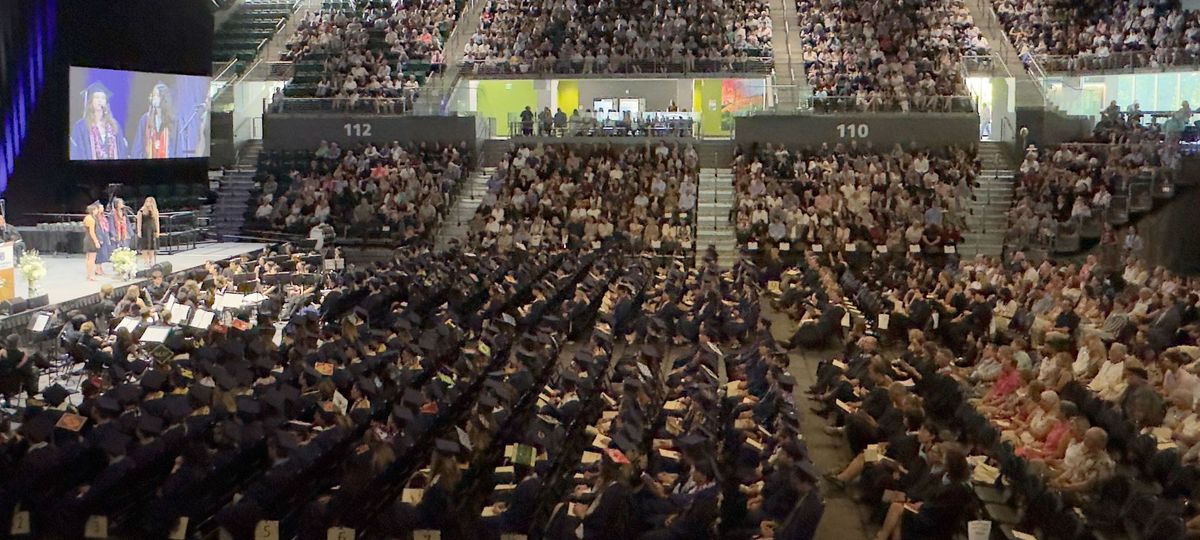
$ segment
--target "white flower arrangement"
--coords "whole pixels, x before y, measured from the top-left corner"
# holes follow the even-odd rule
[[[110,257],[114,270],[126,280],[133,278],[136,273],[137,265],[135,252],[127,247],[122,247],[113,251]]]
[[[36,250],[26,250],[22,256],[19,263],[18,268],[28,284],[31,297],[36,292],[40,291],[39,282],[45,277],[47,272],[45,264]]]

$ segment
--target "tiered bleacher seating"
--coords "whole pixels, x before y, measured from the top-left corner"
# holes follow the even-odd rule
[[[214,63],[226,62],[232,59],[244,63],[252,61],[280,29],[282,29],[298,3],[293,0],[247,0],[240,5],[235,13],[219,28],[214,37],[212,59]]]
[[[427,77],[444,63],[441,45],[449,36],[464,5],[464,0],[437,0],[400,2],[394,5],[382,2],[348,2],[340,0],[327,0],[318,12],[306,13],[300,26],[289,41],[282,58],[295,61],[295,74],[284,91],[286,97],[333,97],[343,90],[345,77],[350,73],[350,66],[338,64],[352,53],[366,54],[369,72],[367,77],[355,77],[358,87],[345,93],[369,96],[400,95],[399,83],[414,79],[418,87],[424,85]],[[378,68],[385,63],[389,67],[389,79],[396,81],[396,88],[369,89],[369,80],[378,75]],[[418,34],[425,29],[432,29],[431,37],[428,42]],[[362,24],[361,32],[349,33],[349,24]],[[388,34],[395,30],[395,42],[388,44]],[[324,43],[335,34],[337,43]],[[411,24],[416,19],[421,24]]]
[[[339,237],[386,245],[431,237],[437,225],[452,205],[472,162],[470,152],[463,146],[403,146],[388,144],[367,144],[344,151],[335,144],[324,144],[313,152],[267,151],[260,155],[257,178],[261,190],[252,193],[246,213],[246,232],[252,234],[266,231],[308,236],[313,227],[324,224],[330,226]]]

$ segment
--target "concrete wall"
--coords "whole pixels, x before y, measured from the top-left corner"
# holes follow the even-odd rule
[[[896,144],[926,146],[939,146],[978,141],[979,119],[978,114],[895,114],[883,113],[865,114],[847,113],[838,115],[762,115],[737,118],[734,139],[740,146],[755,143],[781,143],[792,147],[844,143],[869,144],[878,149],[886,149]]]
[[[609,147],[623,150],[631,146],[657,145],[661,141],[669,145],[690,146],[695,149],[699,157],[701,167],[725,168],[731,165],[734,154],[734,143],[728,140],[700,140],[692,138],[674,137],[542,137],[516,137],[506,140],[495,139],[484,141],[482,145],[481,166],[495,166],[506,153],[518,145],[531,145],[570,144],[582,150]]]
[[[1031,143],[1044,146],[1079,140],[1090,136],[1094,123],[1090,117],[1082,116],[1071,116],[1038,108],[1018,108],[1016,112],[1017,126],[1018,131],[1023,126],[1028,128],[1030,133],[1028,140],[1023,143],[1027,145]]]
[[[473,147],[476,139],[476,120],[474,116],[381,116],[365,114],[298,114],[277,113],[266,115],[263,120],[264,138],[264,148],[268,150],[311,150],[317,148],[322,140],[334,141],[342,145],[352,145],[361,142],[464,142]]]
[[[1149,263],[1164,266],[1174,271],[1191,275],[1200,274],[1200,244],[1197,240],[1196,231],[1200,230],[1200,213],[1195,210],[1200,204],[1200,189],[1194,188],[1181,190],[1169,201],[1156,211],[1146,216],[1137,223],[1138,230],[1143,237],[1145,246],[1145,256]]]

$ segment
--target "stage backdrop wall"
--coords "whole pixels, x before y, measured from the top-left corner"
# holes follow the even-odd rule
[[[476,136],[476,121],[474,116],[405,116],[306,114],[273,113],[265,115],[263,120],[264,150],[315,150],[323,140],[351,146],[363,142],[429,142],[456,143],[465,141],[473,147]]]
[[[876,148],[890,148],[893,144],[928,146],[939,146],[979,140],[979,119],[977,114],[930,114],[847,113],[834,115],[755,115],[736,118],[734,139],[740,146],[755,143],[776,143],[794,147],[817,146],[823,143],[833,144],[842,143],[869,143]]]
[[[196,75],[210,75],[213,20],[206,0],[118,0],[102,2],[56,2],[57,30],[51,59],[47,63],[43,92],[34,110],[29,112],[28,139],[14,163],[14,171],[4,195],[10,214],[17,223],[32,224],[35,220],[24,215],[35,212],[81,212],[87,202],[100,198],[108,183],[121,183],[131,187],[155,184],[207,182],[207,159],[153,161],[73,162],[68,160],[69,105],[77,96],[68,95],[68,69],[71,65],[116,69]],[[21,0],[40,4],[48,0]]]

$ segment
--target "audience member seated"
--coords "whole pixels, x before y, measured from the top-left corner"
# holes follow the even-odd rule
[[[383,236],[404,241],[416,238],[428,238],[447,211],[470,158],[466,148],[436,145],[407,146],[396,143],[377,145],[369,142],[354,150],[343,150],[335,143],[322,143],[304,164],[288,172],[282,186],[273,174],[268,174],[262,183],[263,189],[255,204],[249,227],[309,235],[314,226],[328,224],[343,235],[362,238],[384,232]]]
[[[1162,502],[1189,498],[1195,486],[1180,473],[1157,477],[1162,466],[1195,461],[1196,416],[1193,410],[1198,382],[1200,323],[1195,281],[1140,264],[1101,266],[1091,259],[1081,264],[1031,263],[1018,253],[1009,264],[982,257],[938,266],[909,254],[873,253],[866,259],[852,260],[808,251],[796,272],[836,296],[855,299],[867,321],[852,323],[845,351],[820,364],[810,394],[833,425],[828,431],[845,434],[857,455],[846,468],[827,477],[834,487],[856,484],[867,502],[878,505],[885,522],[877,538],[948,537],[960,530],[977,500],[971,488],[958,495],[957,514],[940,517],[936,532],[914,523],[937,497],[922,486],[947,486],[970,479],[990,485],[997,469],[1030,508],[1021,530],[1058,530],[1060,514],[1038,515],[1034,497],[1051,497],[1081,509],[1092,524],[1075,524],[1080,527],[1103,527],[1099,510],[1111,496],[1105,490],[1114,481],[1130,482],[1130,475],[1163,485]],[[901,353],[880,352],[875,338],[865,335],[864,325],[883,336],[883,315],[903,321],[904,303],[878,309],[869,300],[894,289],[898,297],[928,299],[935,316],[913,327],[906,323],[907,345]],[[970,451],[968,473],[950,475],[950,481],[920,482],[920,474],[952,452],[938,445]],[[784,310],[812,292],[804,280],[784,279],[772,304]],[[1177,513],[1140,521],[1148,532],[1173,519],[1181,526],[1188,515]],[[1008,475],[1024,469],[1038,482],[1034,485]],[[996,307],[1015,304],[997,327]],[[817,277],[830,271],[842,274],[839,279]],[[1122,321],[1105,332],[1114,314]],[[1121,274],[1127,273],[1138,282],[1127,282]]]
[[[615,240],[634,249],[674,252],[692,245],[700,157],[693,148],[659,142],[627,147],[622,151],[609,147],[597,147],[589,151],[566,145],[520,146],[505,156],[488,184],[488,190],[470,226],[471,244],[506,252],[517,246],[531,250],[543,246],[586,246]]]
[[[442,43],[453,28],[458,17],[457,4],[452,0],[403,0],[395,3],[370,0],[356,3],[357,7],[351,10],[331,9],[305,13],[294,35],[289,38],[281,59],[296,62],[296,74],[287,92],[290,97],[335,98],[336,107],[357,110],[368,104],[373,112],[393,112],[409,108],[417,97],[421,83],[432,73],[439,71],[446,61]]]
[[[741,71],[764,71],[770,68],[772,29],[769,6],[763,0],[748,0],[683,2],[679,0],[640,2],[629,0],[609,0],[591,4],[573,1],[555,2],[544,0],[489,0],[481,17],[480,26],[466,44],[464,61],[479,73],[655,73]]]
[[[1080,225],[1098,218],[1107,227],[1109,208],[1114,195],[1126,195],[1130,184],[1138,179],[1152,179],[1173,166],[1174,161],[1164,145],[1149,131],[1139,128],[1116,128],[1112,122],[1102,122],[1097,128],[1097,137],[1113,142],[1093,143],[1067,143],[1042,151],[1031,144],[1018,168],[1015,193],[1015,203],[1009,211],[1009,229],[1006,234],[1006,245],[1013,249],[1023,249],[1035,245],[1046,245],[1054,239],[1059,224],[1070,222]]]
[[[814,94],[814,108],[839,110],[946,111],[955,105],[946,96],[967,96],[959,65],[962,55],[987,54],[989,47],[962,0],[939,0],[932,2],[886,2],[878,0],[796,0],[806,76]]]
[[[1135,67],[1158,67],[1193,63],[1200,54],[1200,16],[1193,10],[1185,10],[1177,0],[1086,0],[1075,2],[1060,2],[1053,0],[993,0],[993,6],[1013,45],[1028,63],[1028,56],[1050,56],[1048,64],[1043,67],[1049,71],[1083,69],[1114,69]]]
[[[940,251],[943,245],[954,245],[965,228],[965,208],[978,168],[969,154],[958,148],[948,148],[940,155],[923,151],[905,152],[897,146],[891,153],[881,154],[839,146],[804,153],[768,146],[752,148],[734,158],[736,207],[733,218],[740,243],[754,242],[764,247],[792,243],[798,251],[811,244],[822,244],[824,251],[842,251],[853,243],[857,250],[872,251],[879,245],[903,252],[914,243]]]

